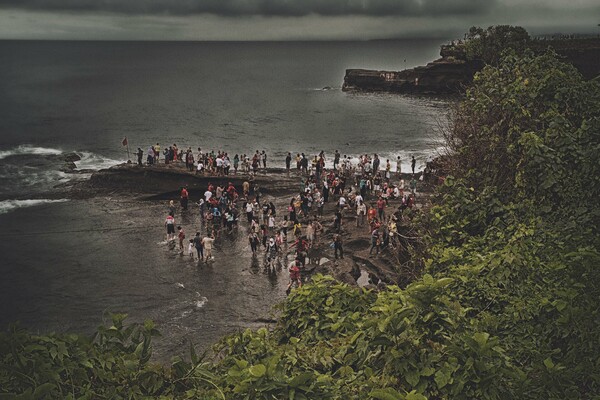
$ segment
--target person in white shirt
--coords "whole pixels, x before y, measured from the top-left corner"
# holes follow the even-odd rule
[[[189,240],[188,249],[188,253],[190,257],[190,258],[194,259],[195,246],[194,243],[193,239],[191,239]]]
[[[253,206],[252,202],[248,201],[246,204],[246,210],[245,208],[248,223],[251,223],[253,219]]]
[[[208,203],[211,198],[213,195],[214,194],[210,191],[208,190],[204,193],[205,201]]]
[[[314,227],[312,222],[309,222],[306,229],[307,240],[312,243],[314,240],[315,239],[314,234],[315,232]]]
[[[223,169],[223,159],[219,156],[218,158],[217,156],[216,163],[217,171],[217,175],[222,175]]]
[[[175,234],[175,222],[174,218],[172,214],[169,214],[166,219],[165,221],[165,225],[167,229],[167,241],[169,241],[174,240]]]
[[[270,232],[274,232],[275,224],[275,217],[272,215],[271,214],[268,218],[268,225]]]
[[[339,198],[338,202],[338,206],[339,204],[340,209],[344,209],[346,206],[346,199],[343,195]]]
[[[206,262],[210,259],[214,259],[214,257],[212,257],[212,249],[213,243],[215,239],[211,236],[209,237],[207,236],[202,239],[202,245],[203,245],[206,257]]]
[[[362,200],[357,202],[357,225],[355,226],[359,227],[364,226],[366,216],[367,212],[367,208],[365,204],[364,204]]]
[[[355,202],[358,206],[358,204],[364,202],[364,200],[361,194],[359,193],[361,192],[358,192],[355,198]]]

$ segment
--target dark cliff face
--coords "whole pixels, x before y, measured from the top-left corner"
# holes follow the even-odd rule
[[[398,71],[386,71],[355,69],[346,69],[342,90],[347,91],[380,92],[418,94],[445,94],[462,92],[472,81],[475,73],[483,69],[484,63],[478,60],[468,61],[463,50],[459,47],[450,45],[441,46],[441,58],[424,66]],[[549,47],[553,48],[564,61],[572,63],[586,79],[591,79],[600,75],[600,40],[588,39],[587,40],[557,41],[533,41],[530,46],[535,52],[543,52]]]
[[[377,71],[357,69],[350,69],[346,71],[343,87],[343,91],[363,91],[405,93],[438,94],[456,93],[461,90],[472,81],[474,74],[483,67],[482,63],[459,61],[442,58],[421,67],[399,71]]]

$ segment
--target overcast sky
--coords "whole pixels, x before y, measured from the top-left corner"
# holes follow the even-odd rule
[[[68,39],[121,40],[325,40],[430,37],[459,37],[472,25],[485,27],[496,24],[521,25],[534,34],[559,32],[570,33],[597,33],[600,20],[600,0],[536,0],[528,1],[506,0],[0,0],[0,39]]]

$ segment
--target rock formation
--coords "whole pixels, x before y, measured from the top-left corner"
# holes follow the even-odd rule
[[[444,94],[461,92],[468,85],[472,82],[475,73],[483,69],[484,63],[478,60],[468,60],[462,47],[453,45],[443,45],[440,51],[441,58],[431,62],[426,65],[400,71],[387,71],[356,69],[347,69],[342,89],[344,91],[383,92],[417,94]],[[566,61],[572,63],[582,74],[588,80],[600,75],[600,40],[588,39],[581,40],[535,40],[531,42],[529,47],[535,52],[539,53],[551,47]]]

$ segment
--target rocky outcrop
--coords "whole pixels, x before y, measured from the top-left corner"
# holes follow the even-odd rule
[[[173,198],[174,193],[178,195],[181,187],[187,186],[190,195],[198,197],[203,194],[209,183],[227,185],[230,181],[241,194],[243,181],[251,181],[260,187],[261,193],[273,195],[287,193],[297,188],[297,180],[292,177],[287,177],[284,171],[279,169],[269,169],[266,173],[261,170],[254,178],[244,174],[221,176],[211,176],[187,171],[182,164],[162,164],[151,166],[140,166],[133,164],[123,164],[95,172],[94,172],[89,180],[81,182],[74,186],[73,191],[74,197],[91,197],[99,195],[124,193],[138,195],[150,199]],[[278,176],[274,180],[274,174]]]
[[[382,92],[416,94],[444,94],[461,92],[468,85],[472,82],[475,73],[483,69],[484,63],[478,60],[468,61],[463,47],[459,45],[443,45],[439,54],[443,57],[426,65],[400,71],[387,71],[356,69],[348,69],[344,78],[342,91]],[[587,79],[591,79],[600,75],[600,40],[588,39],[578,40],[532,41],[530,47],[537,53],[544,51],[549,47],[553,48],[564,61],[572,63],[582,74]]]
[[[483,67],[481,62],[469,62],[447,58],[441,58],[424,66],[400,71],[379,71],[359,69],[347,69],[342,90],[347,91],[357,91],[380,92],[436,94],[455,93],[471,82],[475,73]]]

